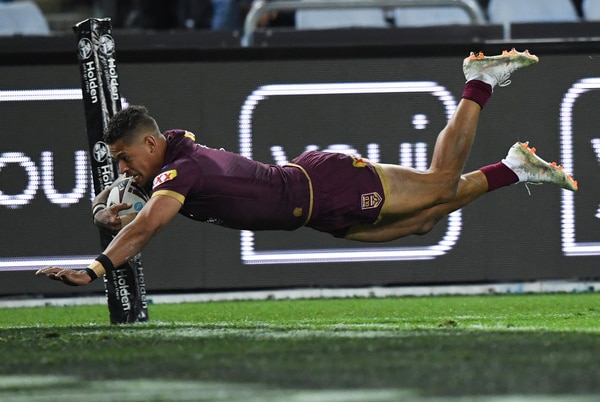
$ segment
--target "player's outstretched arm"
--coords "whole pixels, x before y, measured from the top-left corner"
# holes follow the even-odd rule
[[[150,199],[134,220],[120,231],[105,250],[88,268],[81,270],[64,269],[59,267],[51,266],[40,269],[36,272],[36,276],[45,276],[52,280],[58,280],[68,285],[84,285],[103,275],[109,270],[121,265],[140,252],[150,239],[166,225],[179,211],[181,204],[174,198],[167,196],[158,196]]]

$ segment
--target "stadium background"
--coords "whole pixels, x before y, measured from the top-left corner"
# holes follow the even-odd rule
[[[369,245],[346,242],[306,229],[291,233],[253,233],[254,252],[299,256],[293,263],[243,263],[240,232],[178,218],[143,251],[147,289],[152,292],[305,287],[470,283],[564,279],[572,280],[598,278],[598,258],[593,251],[598,240],[598,157],[592,145],[597,135],[599,94],[592,90],[578,96],[571,116],[561,117],[561,106],[567,93],[579,80],[600,77],[596,43],[518,43],[519,50],[527,47],[542,58],[540,64],[515,76],[511,87],[498,89],[484,111],[467,170],[498,161],[515,141],[530,141],[546,159],[560,160],[569,154],[571,147],[565,147],[565,127],[572,127],[573,172],[581,186],[574,199],[574,226],[566,221],[564,193],[550,186],[531,186],[531,197],[523,186],[503,189],[470,205],[450,221],[442,222],[436,230],[427,236]],[[377,46],[309,46],[242,49],[207,45],[169,46],[173,38],[162,41],[158,34],[148,46],[141,38],[116,36],[122,96],[131,104],[146,104],[163,129],[184,128],[194,132],[199,143],[240,152],[240,136],[249,128],[239,123],[243,111],[251,113],[251,148],[255,159],[273,163],[271,146],[280,146],[290,159],[310,145],[326,148],[340,143],[365,155],[370,144],[377,144],[382,162],[398,163],[400,143],[432,145],[452,104],[459,101],[464,79],[460,66],[467,51],[484,49],[492,54],[513,44],[411,45],[384,42]],[[85,178],[85,196],[64,208],[49,201],[40,183],[32,183],[27,172],[42,171],[42,153],[52,153],[54,187],[58,193],[71,193],[75,182],[75,152],[87,149],[83,108],[80,100],[14,100],[15,90],[78,89],[80,85],[73,38],[20,38],[5,46],[0,61],[0,233],[0,295],[42,294],[61,295],[104,291],[101,284],[77,290],[34,278],[33,269],[22,261],[71,256],[94,256],[100,252],[98,234],[90,219],[90,177]],[[294,84],[293,88],[306,88],[306,84],[353,84],[427,85],[436,85],[436,92],[408,90],[377,93],[267,95],[248,109],[248,98],[263,86]],[[572,231],[576,241],[591,244],[589,255],[566,256],[563,250],[563,234]],[[384,257],[423,249],[444,252],[431,259]],[[13,199],[34,188],[32,201],[16,207]],[[26,169],[18,163],[9,163],[17,155],[32,161]],[[424,129],[414,126],[415,117],[427,122]],[[308,252],[317,250],[320,256],[303,260]],[[339,262],[335,254],[355,256]]]

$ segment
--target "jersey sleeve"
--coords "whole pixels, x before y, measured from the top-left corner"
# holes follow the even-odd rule
[[[154,178],[152,188],[152,197],[159,196],[168,196],[175,199],[182,204],[184,203],[187,195],[194,185],[194,177],[198,176],[192,173],[193,163],[176,163],[165,168]]]

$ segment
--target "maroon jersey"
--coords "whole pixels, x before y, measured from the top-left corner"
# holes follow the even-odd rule
[[[182,205],[180,213],[190,218],[238,229],[257,230],[277,229],[294,230],[304,225],[342,238],[350,226],[357,224],[372,224],[379,220],[386,192],[382,183],[380,169],[369,161],[343,154],[313,151],[304,153],[285,166],[271,165],[252,160],[237,154],[196,144],[193,133],[182,130],[172,130],[165,132],[167,147],[163,168],[153,181],[152,196],[165,195],[177,199]]]
[[[255,161],[237,154],[196,144],[193,133],[182,130],[171,130],[164,133],[167,140],[167,148],[163,168],[153,181],[152,196],[165,195],[175,198],[183,204],[180,213],[190,218],[238,229],[258,230],[275,229],[293,230],[305,224],[309,217],[310,195],[308,179],[303,171],[297,168],[271,165]]]

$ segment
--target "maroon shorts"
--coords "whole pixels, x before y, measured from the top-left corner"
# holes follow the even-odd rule
[[[312,188],[312,210],[311,217],[306,226],[331,234],[336,237],[344,237],[351,226],[357,224],[371,224],[378,221],[385,197],[383,184],[377,169],[374,164],[365,159],[338,153],[311,151],[302,154],[293,160],[292,164],[301,167],[309,177]]]

